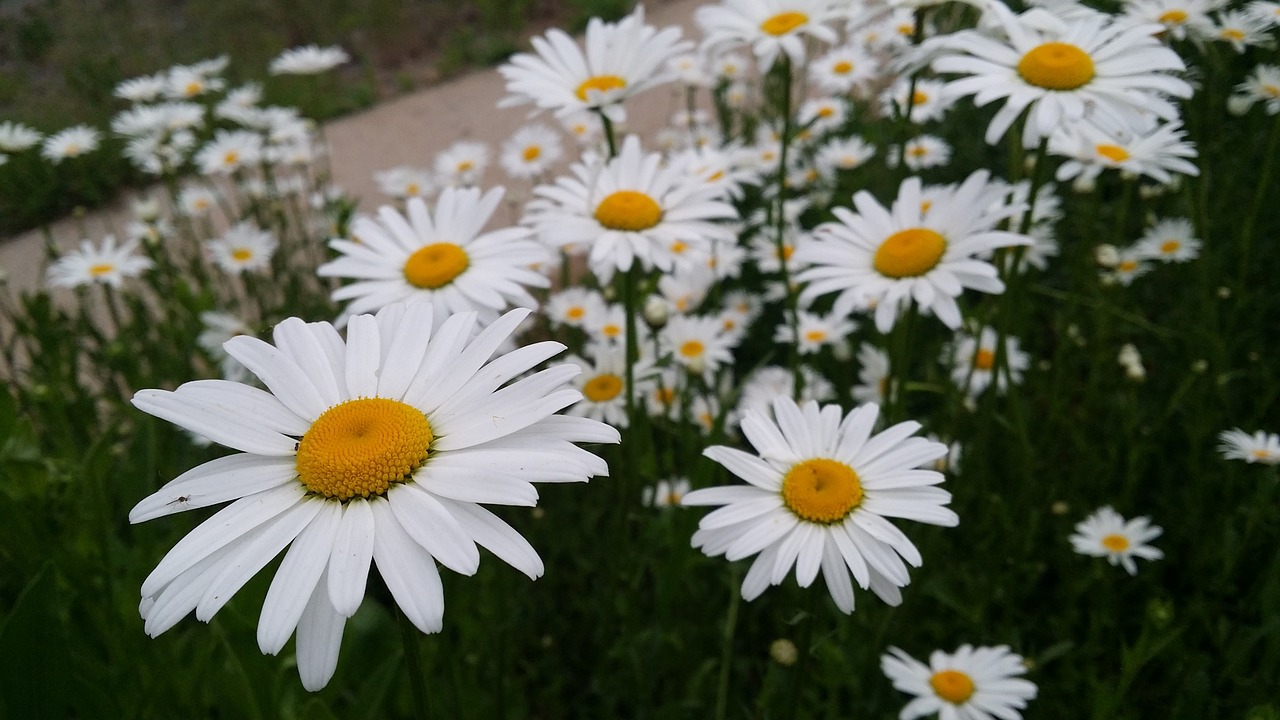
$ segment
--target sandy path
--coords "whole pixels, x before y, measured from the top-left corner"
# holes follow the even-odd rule
[[[505,95],[504,81],[495,69],[482,70],[378,105],[368,110],[332,121],[324,127],[330,148],[334,183],[361,200],[361,210],[369,213],[388,200],[379,193],[372,173],[399,165],[431,167],[436,155],[460,139],[484,141],[492,146],[492,162],[480,186],[508,185],[510,199],[527,194],[527,183],[514,184],[499,167],[496,158],[499,144],[521,125],[529,121],[529,106],[498,109],[495,104]],[[15,290],[34,289],[40,282],[44,256],[42,232],[33,231],[0,242],[0,265]],[[663,126],[681,102],[661,87],[628,102],[628,127],[646,135]],[[691,16],[702,0],[650,0],[646,5],[647,21],[655,26],[681,25],[687,39],[696,39]],[[124,228],[133,196],[128,194],[113,206],[90,214],[82,222],[95,240],[111,225]],[[54,239],[61,248],[72,248],[81,237],[78,221],[65,219],[50,226]],[[536,119],[554,125],[554,118],[545,112]],[[565,147],[572,154],[571,140]]]

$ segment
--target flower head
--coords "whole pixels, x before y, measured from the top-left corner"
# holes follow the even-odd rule
[[[118,244],[114,235],[106,235],[103,239],[101,246],[96,246],[86,239],[81,241],[79,249],[63,254],[48,267],[46,278],[51,287],[74,287],[99,283],[118,288],[122,286],[125,279],[135,277],[154,265],[149,258],[135,254],[140,241],[133,239]]]
[[[1005,646],[975,648],[969,645],[963,645],[951,654],[935,651],[931,655],[927,666],[894,646],[881,659],[882,670],[896,689],[916,696],[899,714],[905,720],[936,714],[945,720],[1020,720],[1020,711],[1037,695],[1037,686],[1021,677],[1027,669],[1022,658]]]
[[[313,44],[287,50],[270,62],[269,71],[271,75],[306,75],[322,73],[351,61],[349,56],[341,47],[333,46],[322,48]]]
[[[101,135],[98,131],[86,125],[78,125],[63,130],[46,138],[42,147],[41,154],[47,159],[56,164],[65,159],[75,158],[93,151],[98,147]]]
[[[271,259],[277,247],[276,237],[269,231],[264,230],[249,222],[242,222],[233,226],[221,237],[207,241],[205,246],[211,260],[224,271],[233,274],[239,274],[246,271],[257,271],[269,268]]]
[[[793,62],[800,65],[805,60],[805,40],[810,38],[827,43],[835,43],[839,37],[829,23],[836,15],[829,0],[723,0],[715,5],[704,5],[695,11],[695,19],[705,36],[702,46],[703,51],[713,55],[747,46],[751,47],[762,71],[768,71],[782,52]]]
[[[1137,569],[1133,557],[1154,560],[1164,557],[1162,551],[1146,543],[1162,535],[1162,528],[1150,524],[1149,517],[1140,517],[1127,521],[1109,506],[1103,506],[1075,526],[1076,532],[1069,539],[1077,553],[1097,557],[1106,557],[1112,565],[1120,565],[1131,575],[1136,575]]]
[[[41,133],[23,124],[10,121],[0,122],[0,151],[7,152],[19,152],[39,144],[43,137]]]
[[[1280,465],[1280,434],[1259,430],[1251,435],[1237,428],[1221,432],[1219,436],[1221,443],[1219,450],[1225,459],[1233,459],[1242,460],[1248,463],[1258,463],[1268,465]]]

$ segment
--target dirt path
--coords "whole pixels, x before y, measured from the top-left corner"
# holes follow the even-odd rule
[[[369,110],[332,121],[324,127],[330,149],[335,183],[361,202],[361,210],[369,213],[388,200],[379,193],[372,173],[399,165],[431,167],[436,154],[460,139],[484,141],[494,150],[490,166],[480,186],[507,185],[510,196],[524,194],[527,184],[514,184],[495,161],[499,144],[528,119],[528,106],[499,109],[495,105],[505,94],[505,84],[495,68],[479,71],[378,105]],[[0,266],[14,289],[31,290],[40,284],[44,254],[43,235],[38,229],[0,242]],[[647,134],[662,126],[681,103],[661,87],[628,102],[628,128]],[[693,9],[704,3],[699,0],[650,0],[646,5],[646,20],[655,26],[681,25],[687,39],[696,39],[692,21]],[[111,224],[122,228],[127,221],[132,195],[125,196],[113,206],[90,214],[82,221],[90,237],[99,238]],[[80,221],[65,219],[50,226],[58,247],[71,248],[80,240]],[[554,119],[544,112],[539,120],[554,125]]]

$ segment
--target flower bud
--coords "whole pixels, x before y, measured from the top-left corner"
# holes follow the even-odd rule
[[[1111,268],[1116,266],[1120,261],[1118,250],[1114,245],[1108,244],[1100,244],[1094,248],[1094,258],[1096,263],[1103,267]]]
[[[785,667],[789,667],[795,664],[798,659],[798,649],[792,641],[782,638],[774,641],[770,644],[769,651],[770,656],[773,661]]]
[[[642,312],[643,317],[647,325],[654,330],[659,330],[666,326],[669,316],[669,310],[667,302],[663,297],[656,295],[650,295],[645,301]]]

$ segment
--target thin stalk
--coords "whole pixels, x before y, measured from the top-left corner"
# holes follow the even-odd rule
[[[424,670],[421,658],[419,644],[419,632],[396,604],[395,610],[406,660],[410,686],[414,704],[414,715],[417,720],[427,720],[430,716],[426,689],[424,681]]]
[[[607,143],[609,154],[609,158],[611,159],[617,156],[617,145],[614,127],[612,121],[601,111],[597,109],[597,113],[601,120],[605,137]]]
[[[800,337],[796,294],[791,282],[785,239],[786,220],[785,213],[786,191],[786,176],[789,146],[792,132],[791,115],[792,68],[789,57],[783,54],[780,63],[780,72],[782,79],[781,104],[782,128],[779,153],[777,206],[773,219],[775,226],[775,243],[781,277],[786,294],[787,319],[791,329],[793,341],[788,352],[788,362],[793,378],[793,397],[799,401],[804,389],[804,380],[800,370],[799,355]]]
[[[741,570],[735,565],[731,574],[729,607],[726,612],[725,624],[722,636],[719,675],[717,689],[715,712],[714,716],[715,720],[722,720],[726,717],[731,671],[731,663],[733,652],[733,643],[736,632],[737,618],[741,600],[740,584],[741,578]]]
[[[816,623],[816,612],[818,600],[821,594],[817,589],[812,587],[806,589],[807,597],[800,640],[797,646],[799,655],[790,687],[788,702],[788,710],[783,717],[792,718],[805,717],[800,711],[801,686],[808,677],[808,669],[812,652],[813,627]]]

